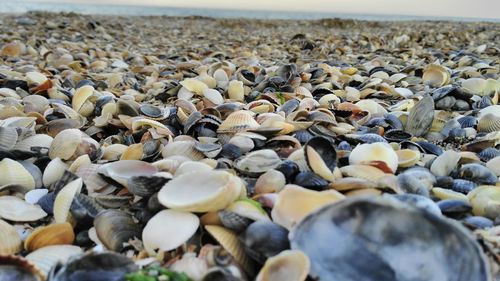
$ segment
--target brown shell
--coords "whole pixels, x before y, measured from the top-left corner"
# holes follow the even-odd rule
[[[33,251],[46,246],[51,245],[57,245],[72,244],[75,238],[75,235],[72,227],[70,223],[64,222],[66,223],[58,223],[38,228],[26,238],[24,245],[25,249],[29,251]]]

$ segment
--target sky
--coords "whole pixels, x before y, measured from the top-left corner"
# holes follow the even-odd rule
[[[50,2],[61,2],[109,4],[149,5],[154,6],[188,7],[226,9],[246,9],[257,10],[325,12],[356,14],[408,15],[413,16],[434,16],[483,18],[500,19],[500,0],[50,0]]]

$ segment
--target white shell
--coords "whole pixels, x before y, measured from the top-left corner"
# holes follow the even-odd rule
[[[264,265],[256,278],[256,281],[272,281],[276,280],[299,281],[304,281],[307,277],[310,267],[310,263],[309,259],[302,251],[296,250],[285,250],[277,255],[267,259]]]
[[[460,154],[454,151],[450,150],[448,150],[443,153],[434,160],[430,168],[430,171],[436,176],[447,176],[457,165],[460,159]]]
[[[25,201],[30,204],[36,204],[39,200],[42,197],[48,193],[48,189],[33,189],[25,194]]]
[[[52,245],[43,247],[27,255],[26,259],[34,263],[47,277],[49,272],[57,263],[62,262],[66,262],[70,258],[76,255],[82,254],[84,252],[80,247],[71,245]]]
[[[21,199],[14,196],[0,196],[0,217],[11,221],[20,222],[27,222],[36,221],[48,215],[42,210],[40,206],[30,204]]]
[[[145,250],[152,256],[156,255],[156,250],[159,248],[160,252],[167,251],[177,248],[188,240],[196,231],[199,225],[199,218],[191,213],[172,210],[165,210],[161,211],[151,218],[143,229],[142,238]]]
[[[8,158],[4,158],[0,163],[0,187],[10,185],[16,185],[22,187],[24,191],[28,191],[34,189],[36,184],[34,178],[24,166],[18,162]]]
[[[57,158],[52,159],[46,167],[44,171],[43,178],[43,186],[48,187],[52,184],[59,180],[63,175],[65,171],[68,167],[59,157],[55,157]]]
[[[158,172],[157,168],[151,164],[143,161],[137,160],[123,160],[102,165],[98,170],[99,173],[112,179],[126,187],[128,179],[135,176],[147,176],[152,175]]]
[[[20,141],[18,141],[14,147],[14,149],[27,151],[31,151],[32,146],[33,147],[39,147],[48,148],[50,147],[53,140],[54,139],[50,136],[45,134],[38,134],[31,136]]]
[[[71,204],[76,194],[80,193],[83,183],[82,179],[79,178],[69,183],[60,190],[55,199],[53,208],[54,212],[54,218],[56,223],[63,223],[67,221]]]
[[[380,142],[379,143],[363,144],[359,145],[353,149],[349,156],[349,161],[350,165],[361,164],[365,164],[371,161],[381,161],[385,162],[390,169],[394,172],[397,170],[398,164],[398,157],[396,153],[389,144]]]
[[[239,196],[242,192],[243,188],[241,180],[236,176],[224,171],[204,170],[206,171],[196,171],[189,173],[185,173],[175,177],[164,186],[158,194],[158,199],[161,204],[169,208],[185,211],[198,212],[203,212],[216,211],[225,208]]]

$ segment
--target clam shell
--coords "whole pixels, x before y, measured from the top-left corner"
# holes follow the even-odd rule
[[[450,77],[450,72],[444,67],[440,65],[433,64],[429,64],[425,69],[422,77],[423,81],[433,87],[440,87],[445,85],[449,83]]]
[[[234,165],[235,168],[242,173],[251,175],[252,176],[259,175],[269,170],[277,167],[282,162],[280,158],[274,150],[268,149],[265,149],[252,152],[235,160]]]
[[[70,223],[64,222],[66,223],[59,223],[53,224],[35,229],[27,238],[24,242],[24,248],[28,251],[34,251],[43,247],[54,245],[61,245],[72,244],[75,238],[75,235],[72,227]]]
[[[272,169],[259,176],[256,182],[254,191],[256,194],[265,193],[269,193],[278,192],[284,187],[286,183],[286,179],[284,175],[279,171]]]
[[[284,280],[295,281],[303,281],[306,279],[309,272],[310,264],[309,258],[301,251],[297,250],[285,250],[279,254],[268,259],[255,279],[258,281]]]
[[[321,137],[314,137],[308,141],[304,147],[304,155],[308,165],[311,170],[312,171],[323,178],[329,181],[334,181],[333,169],[336,165],[336,152],[334,147],[332,143],[326,139]]]
[[[73,95],[72,102],[72,108],[77,112],[83,115],[84,116],[88,116],[92,113],[94,106],[91,104],[90,110],[89,110],[86,105],[89,98],[93,95],[94,89],[93,87],[89,85],[85,85],[77,89]]]
[[[173,210],[162,210],[149,220],[142,232],[142,238],[145,250],[147,251],[150,256],[155,256],[158,250],[161,252],[172,250],[180,246],[188,240],[196,231],[199,225],[199,221],[198,217],[190,213]]]
[[[144,147],[142,143],[137,143],[139,144],[132,144],[125,149],[122,154],[120,158],[120,161],[125,160],[138,160],[142,159],[144,150],[143,149]]]
[[[334,190],[326,190],[320,192],[306,189],[296,185],[287,185],[283,190],[278,193],[278,197],[271,212],[271,216],[274,222],[288,229],[290,229],[311,212],[327,204],[343,199],[345,196]]]
[[[118,162],[108,163],[103,165],[98,168],[98,173],[112,179],[122,185],[127,187],[127,183],[129,179],[135,176],[147,176],[152,175],[158,172],[156,167],[149,163],[137,160],[123,160]]]
[[[49,186],[57,181],[61,178],[68,167],[59,157],[55,157],[57,158],[52,159],[46,167],[43,174],[43,184],[45,187],[49,187]]]
[[[234,134],[240,132],[256,129],[261,125],[255,121],[253,112],[249,111],[239,110],[241,111],[236,111],[232,113],[222,122],[217,130],[217,133],[230,133]]]
[[[45,281],[46,277],[41,270],[37,268],[37,266],[21,256],[15,255],[0,255],[0,270],[1,274],[0,277],[2,281],[10,281],[14,280],[31,281]]]
[[[158,194],[158,198],[160,203],[168,208],[184,211],[201,212],[217,211],[226,207],[232,202],[241,194],[244,187],[240,179],[236,176],[224,171],[197,171],[183,174],[177,177],[165,184]]]
[[[0,127],[0,149],[4,150],[8,150],[13,149],[18,139],[18,134],[15,128],[11,127]]]
[[[373,189],[378,187],[378,185],[375,181],[360,178],[346,177],[344,178],[337,179],[328,186],[338,191],[347,191],[361,189]]]
[[[405,127],[406,131],[414,136],[418,137],[423,135],[427,133],[430,129],[432,125],[434,117],[434,102],[432,98],[428,95],[422,99],[418,102],[415,105],[410,111]]]
[[[345,176],[364,179],[369,180],[377,180],[385,176],[387,176],[388,175],[381,170],[372,166],[366,165],[349,165],[340,168],[341,173]]]
[[[122,211],[116,210],[107,210],[99,213],[94,220],[94,226],[99,239],[107,249],[118,252],[122,250],[124,246],[124,244],[135,237],[137,238],[141,236],[141,227],[137,224],[136,224],[131,216]]]
[[[222,95],[221,95],[219,91],[212,89],[205,89],[203,92],[203,96],[209,101],[215,105],[219,105],[224,103],[224,99]]]
[[[351,165],[362,164],[367,164],[372,161],[383,161],[394,173],[397,169],[398,165],[398,156],[391,146],[386,143],[373,143],[371,144],[363,144],[359,145],[353,149],[349,156],[349,162]]]
[[[358,280],[397,280],[395,276],[404,276],[410,280],[486,280],[490,279],[487,262],[480,246],[464,227],[447,219],[408,206],[393,199],[375,197],[373,198],[352,198],[326,206],[311,214],[295,227],[290,234],[291,248],[303,251],[311,260],[310,277],[319,279],[351,281]],[[343,246],[333,249],[320,247],[331,243]],[[405,249],[412,249],[413,257],[409,257]],[[429,258],[415,259],[415,256],[424,256]],[[413,265],[401,267],[402,262]],[[354,257],[346,262],[346,255]],[[464,262],[453,262],[458,257]],[[461,241],[449,244],[445,241]],[[330,266],[336,264],[335,268]]]
[[[39,249],[27,255],[26,259],[34,264],[48,277],[50,271],[56,264],[65,262],[74,256],[79,255],[83,253],[83,251],[80,247],[71,245],[55,245],[51,246],[47,246]]]
[[[467,196],[472,206],[472,213],[477,216],[481,216],[489,218],[493,220],[497,218],[500,214],[500,188],[497,186],[488,186],[486,185],[477,187],[467,194]]]
[[[486,163],[486,167],[492,171],[497,177],[500,177],[500,156],[496,156],[498,157],[493,158]]]
[[[33,205],[28,203],[23,200],[13,196],[0,196],[0,218],[3,218],[7,220],[18,222],[27,222],[36,221],[48,215],[37,205]]]
[[[96,164],[90,164],[88,165],[83,165],[79,167],[75,173],[77,176],[81,177],[84,183],[89,194],[92,194],[96,192],[101,191],[111,186],[98,174],[99,167],[102,165]]]
[[[49,157],[52,159],[59,157],[63,160],[73,160],[80,156],[80,155],[93,153],[97,149],[99,148],[99,144],[94,140],[87,136],[78,129],[67,129],[58,133],[53,140],[50,147],[49,152]]]
[[[4,186],[17,186],[21,187],[24,192],[34,189],[36,184],[35,180],[31,174],[23,165],[18,162],[8,158],[4,158],[0,163],[0,189]]]
[[[21,238],[17,232],[15,228],[5,221],[0,219],[0,241],[3,241],[0,244],[0,255],[8,255],[15,254],[21,251],[22,247],[22,243]]]
[[[127,148],[127,146],[123,144],[112,144],[103,148],[103,154],[101,158],[105,160],[118,160],[123,153]]]
[[[445,176],[449,175],[452,170],[456,167],[460,159],[460,154],[454,151],[450,150],[444,152],[434,160],[430,168],[430,171],[436,176]]]
[[[54,204],[54,218],[56,223],[65,223],[68,218],[71,205],[76,194],[81,192],[81,190],[83,183],[82,179],[80,178],[72,181],[66,185],[60,190],[55,199]]]
[[[245,198],[247,199],[241,199],[234,202],[225,209],[226,210],[239,215],[243,217],[248,218],[254,221],[268,221],[270,220],[265,210],[255,201]]]
[[[414,166],[420,159],[421,155],[420,151],[408,149],[404,149],[402,150],[397,150],[396,153],[398,157],[398,166],[401,167],[405,168]]]
[[[232,231],[223,227],[214,225],[206,225],[205,228],[208,233],[225,249],[248,274],[253,274],[254,270],[254,265],[250,258],[246,254],[244,245],[240,242],[237,235]]]
[[[144,126],[148,126],[153,128],[165,135],[173,135],[173,134],[168,127],[167,127],[163,124],[157,121],[145,118],[141,118],[143,119],[138,119],[133,121],[131,127],[133,131],[134,132],[138,132],[140,128]]]
[[[203,91],[209,88],[208,87],[205,83],[202,82],[202,81],[195,79],[189,78],[180,82],[181,85],[188,90],[197,94],[198,95],[203,95]]]
[[[82,155],[81,155],[76,159],[72,162],[68,169],[69,172],[76,173],[80,166],[84,166],[89,165],[91,164],[91,160],[89,156],[86,154]]]
[[[449,199],[456,199],[468,201],[468,199],[466,195],[462,193],[457,192],[450,189],[441,188],[437,187],[433,187],[431,191],[434,196],[442,200]]]
[[[490,113],[483,115],[479,120],[479,121],[477,125],[477,131],[480,132],[484,132],[488,133],[498,131],[500,131],[500,116],[495,115],[491,113]]]

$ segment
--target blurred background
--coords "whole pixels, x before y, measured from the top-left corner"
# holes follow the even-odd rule
[[[477,20],[500,21],[500,0],[355,0],[288,0],[284,1],[258,0],[121,0],[0,0],[0,13],[21,13],[36,10],[74,12],[91,14],[153,15],[231,17],[294,19],[312,19],[338,17],[343,18],[391,20],[405,19],[456,20]]]

